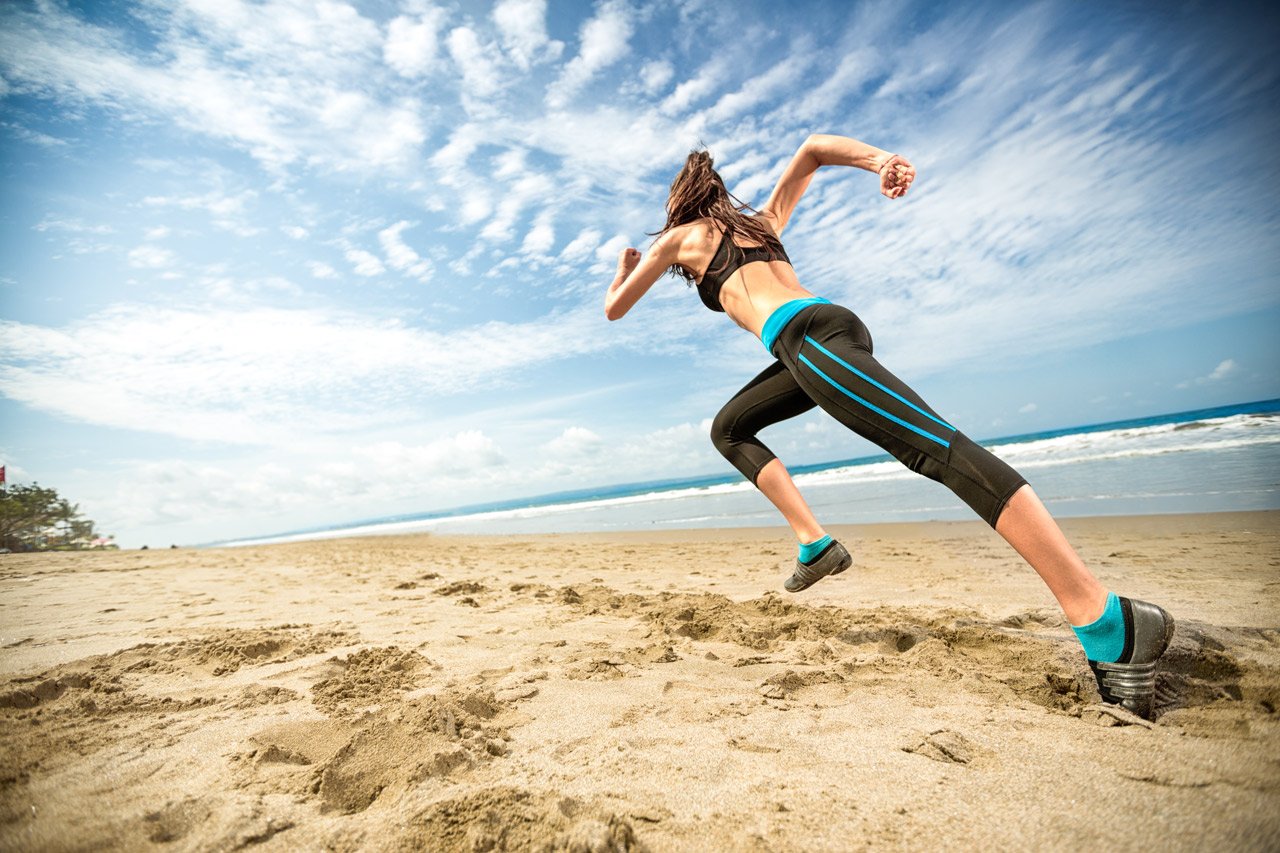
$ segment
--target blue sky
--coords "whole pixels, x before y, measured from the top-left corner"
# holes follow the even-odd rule
[[[1252,5],[671,2],[489,3],[185,0],[127,3],[41,1],[0,5],[0,456],[12,479],[54,485],[125,545],[199,542],[581,487],[729,471],[706,437],[710,418],[769,358],[755,339],[707,310],[680,280],[665,278],[627,318],[610,325],[601,310],[617,252],[660,227],[666,188],[690,147],[706,143],[738,196],[759,202],[808,132],[844,133],[911,157],[919,173],[909,199],[886,201],[867,172],[820,172],[788,229],[787,247],[808,289],[853,308],[871,327],[879,358],[968,434],[983,437],[1280,396],[1277,70],[1275,17]],[[862,455],[873,450],[816,412],[765,434],[784,460],[798,464]]]

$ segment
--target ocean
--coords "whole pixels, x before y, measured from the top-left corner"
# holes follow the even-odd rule
[[[980,442],[1025,476],[1054,515],[1061,517],[1280,509],[1280,399],[1262,401],[991,439]],[[649,482],[574,491],[412,515],[404,515],[216,544],[244,545],[338,537],[416,532],[507,534],[784,525],[776,510],[745,480],[733,473],[722,476]],[[823,524],[972,519],[977,517],[944,487],[911,472],[885,454],[792,468],[793,477]]]

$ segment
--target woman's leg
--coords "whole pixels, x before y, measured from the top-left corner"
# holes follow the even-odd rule
[[[1057,524],[1029,485],[1023,485],[1006,504],[994,527],[1033,568],[1044,581],[1058,601],[1070,623],[1078,626],[1092,623],[1102,615],[1108,596],[1106,588],[1095,578],[1069,543]]]
[[[825,532],[800,494],[784,465],[757,437],[757,433],[768,426],[809,411],[817,405],[801,389],[785,366],[775,361],[739,391],[719,412],[713,422],[711,437],[718,450],[776,506],[795,533],[799,542],[807,543],[823,538]]]
[[[778,508],[797,536],[799,547],[795,571],[783,584],[788,592],[799,592],[826,576],[842,573],[851,565],[852,559],[847,549],[827,535],[815,518],[783,465],[756,436],[764,427],[813,409],[816,403],[801,389],[788,369],[776,361],[739,391],[713,420],[712,439],[718,450]]]
[[[827,412],[849,428],[888,451],[910,469],[946,485],[1004,537],[1047,583],[1072,625],[1084,625],[1097,619],[1104,609],[1108,593],[1085,566],[1034,492],[1016,471],[938,416],[913,390],[883,367],[872,355],[870,336],[857,316],[837,305],[814,312],[810,322],[797,329],[786,328],[781,339],[784,360],[796,378],[797,384]]]
[[[1174,619],[1159,605],[1109,594],[1085,566],[1031,488],[1015,470],[941,419],[923,400],[872,357],[870,336],[861,321],[845,308],[829,305],[810,310],[803,324],[791,323],[776,340],[775,350],[802,390],[837,420],[890,452],[909,468],[947,486],[1004,537],[1040,575],[1059,602],[1080,641],[1104,702],[1118,703],[1141,716],[1150,717],[1154,706],[1157,663],[1168,647],[1174,631]]]
[[[871,355],[868,337],[856,327],[846,340],[837,335],[824,335],[822,344],[811,338],[800,342],[799,373],[809,391],[782,362],[774,362],[736,394],[715,417],[712,430],[713,443],[779,510],[802,544],[820,539],[826,534],[781,461],[756,436],[763,428],[813,409],[816,400],[842,423],[886,449],[911,468],[952,488],[999,532],[1045,581],[1073,626],[1091,623],[1102,613],[1108,592],[1088,570],[1033,491],[1017,473],[940,419],[912,390],[882,367]]]
[[[799,542],[804,543],[817,541],[827,534],[816,519],[781,460],[775,458],[763,467],[757,477],[756,486],[773,504],[780,512],[795,533]]]

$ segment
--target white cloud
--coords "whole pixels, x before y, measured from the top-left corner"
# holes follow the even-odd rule
[[[73,237],[67,240],[65,244],[74,254],[84,254],[99,253],[111,251],[118,247],[104,242]]]
[[[197,463],[184,458],[156,461],[132,468],[127,477],[121,477],[111,497],[102,501],[105,515],[100,517],[103,526],[129,529],[200,523],[206,528],[219,529],[221,520],[278,515],[298,510],[311,514],[316,506],[345,507],[350,511],[373,502],[410,499],[430,501],[432,495],[466,493],[469,485],[501,472],[507,458],[493,439],[480,430],[464,430],[419,444],[388,441],[352,445],[348,443],[314,446],[303,457],[284,452],[273,454],[270,461],[228,464]]]
[[[598,204],[595,193],[607,192],[610,200],[604,204],[611,218],[623,212],[652,215],[656,205],[660,212],[665,189],[676,169],[663,174],[659,185],[647,179],[657,164],[677,165],[698,137],[691,126],[686,126],[651,111],[634,113],[606,103],[585,111],[567,111],[554,114],[541,121],[522,123],[516,129],[525,145],[561,162],[561,173],[577,177],[576,197]],[[565,199],[566,192],[562,188],[558,195]]]
[[[171,265],[175,258],[173,252],[162,248],[150,245],[143,245],[130,250],[128,254],[128,259],[131,266],[139,268],[154,269],[160,269]]]
[[[369,277],[380,275],[385,272],[385,266],[376,256],[369,252],[358,248],[351,248],[346,250],[345,255],[346,259],[352,263],[354,271],[359,275]]]
[[[389,22],[387,37],[383,47],[384,60],[402,76],[408,78],[423,77],[435,67],[438,50],[439,32],[445,17],[444,9],[430,8],[420,15],[413,16],[401,15]]]
[[[43,147],[53,149],[64,148],[69,145],[68,141],[14,123],[0,121],[0,128],[4,128],[17,138]],[[3,83],[3,78],[0,78],[0,98],[4,97],[8,90],[8,85]]]
[[[466,226],[487,219],[493,210],[493,202],[489,193],[479,188],[473,187],[464,193],[461,202],[461,207],[458,212],[460,222]]]
[[[379,239],[388,263],[392,268],[403,272],[421,281],[429,280],[432,271],[430,263],[421,257],[403,241],[402,232],[414,224],[407,221],[401,221],[379,232]]]
[[[585,427],[571,426],[537,449],[532,457],[545,462],[538,466],[515,466],[506,474],[512,484],[525,479],[546,489],[547,478],[560,478],[576,484],[598,482],[652,479],[657,469],[683,474],[717,468],[719,457],[714,450],[709,437],[711,422],[709,418],[697,423],[682,423],[635,434],[624,440],[606,442],[598,433]]]
[[[624,235],[618,234],[597,247],[594,254],[598,262],[602,265],[613,266],[616,262],[621,250],[632,245],[630,240]]]
[[[60,328],[0,320],[0,392],[16,402],[82,422],[219,442],[294,446],[305,437],[367,430],[377,424],[415,421],[424,418],[423,400],[449,412],[446,396],[509,384],[534,367],[595,352],[642,345],[652,351],[651,336],[638,326],[598,334],[603,321],[597,309],[549,314],[519,324],[493,321],[440,333],[397,321],[316,309],[228,308],[204,307],[181,309],[133,305],[113,308]]]
[[[491,47],[482,44],[476,32],[468,27],[458,27],[450,32],[447,39],[448,49],[458,71],[461,76],[464,93],[478,99],[485,99],[497,93],[502,85],[502,77]]]
[[[42,232],[49,231],[62,231],[76,233],[106,234],[113,232],[112,226],[104,224],[90,224],[74,218],[60,218],[52,216],[47,216],[34,226],[35,230]]]
[[[295,240],[301,240],[309,237],[309,232],[306,228],[299,226],[285,226],[281,229],[286,235]]]
[[[257,199],[257,192],[249,190],[234,194],[227,194],[217,190],[198,195],[176,196],[148,196],[143,199],[143,204],[156,207],[172,207],[187,211],[200,210],[209,214],[214,225],[219,228],[241,236],[252,236],[261,233],[261,229],[248,224],[246,210],[249,203]]]
[[[880,63],[876,48],[860,46],[842,52],[838,64],[819,84],[810,89],[797,101],[785,108],[797,122],[804,123],[826,118],[834,113],[843,99],[858,90],[876,71]]]
[[[1217,381],[1236,371],[1237,365],[1233,359],[1225,359],[1206,377],[1210,381]]]
[[[665,60],[654,60],[647,63],[641,68],[639,76],[642,87],[646,93],[651,95],[662,89],[674,77],[674,68],[671,63]]]
[[[446,174],[465,168],[467,161],[485,139],[486,132],[483,126],[472,123],[464,123],[452,131],[446,144],[436,151],[431,158],[431,165],[436,169]]]
[[[594,228],[586,228],[567,244],[560,254],[561,259],[567,261],[574,261],[591,255],[598,246],[603,235],[600,231]]]
[[[674,90],[661,104],[659,108],[662,113],[669,115],[676,115],[682,113],[714,91],[729,73],[728,64],[722,58],[714,58],[702,66],[695,77],[679,83]]]
[[[493,177],[502,178],[514,178],[528,171],[527,164],[528,151],[519,147],[509,149],[495,156],[494,161],[495,166],[492,172]]]
[[[212,192],[197,196],[148,196],[143,199],[144,204],[152,206],[169,206],[187,210],[203,210],[216,217],[224,218],[243,214],[248,201],[256,198],[257,193],[253,191],[246,191],[235,195],[229,195],[219,192]]]
[[[523,255],[544,255],[549,252],[554,244],[555,238],[552,210],[544,210],[536,217],[532,226],[524,239],[520,250]]]
[[[533,63],[557,59],[563,48],[563,43],[549,39],[546,29],[546,0],[500,0],[493,10],[492,17],[500,32],[503,46],[513,63],[522,70],[528,70]]]
[[[405,445],[399,442],[384,442],[355,449],[353,454],[358,460],[367,462],[379,471],[400,470],[417,479],[443,474],[456,475],[469,475],[477,468],[503,463],[505,459],[501,451],[492,439],[479,430],[469,430],[423,445]]]
[[[6,5],[0,25],[0,71],[17,91],[51,97],[71,108],[90,103],[129,118],[139,115],[166,119],[183,128],[242,149],[275,171],[300,161],[353,170],[407,165],[425,137],[417,104],[395,94],[362,102],[362,112],[337,129],[321,120],[324,108],[336,99],[358,94],[379,77],[381,36],[377,26],[346,4],[333,2],[302,5],[286,0],[251,4],[236,0],[217,3],[153,4],[143,15],[152,26],[159,46],[145,57],[135,53],[122,33],[84,22],[69,10],[47,3],[32,11]]]
[[[599,453],[604,447],[603,439],[596,433],[583,427],[574,426],[567,428],[558,436],[546,445],[547,452],[561,459],[570,459],[593,456]]]
[[[497,202],[493,216],[481,231],[480,238],[490,241],[506,241],[514,237],[514,224],[521,213],[528,205],[536,200],[552,197],[556,188],[554,181],[546,175],[531,172],[525,174],[508,187]]]
[[[812,52],[802,50],[784,60],[776,63],[764,73],[747,81],[737,91],[723,95],[706,113],[706,119],[712,122],[729,121],[761,103],[779,95],[796,81],[812,62]]]
[[[314,277],[320,279],[337,279],[338,275],[335,269],[327,263],[316,261],[310,261],[307,266]]]
[[[685,423],[652,431],[637,439],[626,443],[618,452],[618,457],[627,459],[630,464],[653,470],[660,468],[670,471],[695,471],[706,467],[713,454],[710,438],[711,419],[705,419],[698,423]]]
[[[595,16],[586,22],[580,30],[580,46],[578,55],[565,66],[560,77],[547,89],[547,104],[554,108],[562,108],[599,72],[625,57],[630,51],[629,39],[633,33],[632,11],[620,0],[606,0],[598,5]]]
[[[1199,386],[1220,381],[1238,372],[1239,367],[1234,359],[1229,358],[1222,361],[1208,374],[1178,383],[1176,387],[1182,389],[1194,386]]]
[[[1019,407],[1018,412],[1022,414],[1027,414],[1035,412],[1038,408],[1036,403],[1032,402]]]

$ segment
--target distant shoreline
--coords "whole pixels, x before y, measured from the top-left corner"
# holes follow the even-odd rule
[[[629,541],[660,543],[695,542],[723,539],[743,542],[751,540],[772,541],[792,535],[781,520],[774,525],[633,529],[600,531],[494,532],[373,531],[351,534],[336,530],[333,535],[292,539],[246,540],[214,545],[190,546],[201,550],[267,548],[340,540],[353,544],[386,540],[409,541],[416,537],[444,540],[463,539],[470,541],[536,541],[571,538],[577,542],[623,543]],[[1190,530],[1229,528],[1271,530],[1280,531],[1280,509],[1258,509],[1203,512],[1160,512],[1107,515],[1058,515],[1057,519],[1065,530],[1130,531],[1154,534]],[[939,538],[957,532],[971,533],[992,530],[984,521],[974,518],[836,523],[824,525],[828,530],[852,537]]]
[[[653,501],[692,501],[734,494],[739,502],[752,489],[735,471],[724,474],[595,487],[423,512],[393,515],[345,523],[214,541],[194,547],[216,547],[420,531],[441,525],[488,522],[502,523],[539,516],[558,517]],[[1280,398],[985,439],[983,443],[1019,468],[1105,463],[1111,458],[1127,460],[1131,457],[1189,450],[1211,453],[1219,446],[1230,446],[1232,442],[1207,440],[1207,434],[1235,419],[1237,429],[1250,417],[1280,414]],[[884,454],[789,467],[803,488],[806,483],[909,478],[913,477]],[[1050,507],[1057,513],[1067,517],[1162,514],[1200,510],[1184,502],[1172,509],[1153,503],[1151,511],[1135,507],[1135,500],[1118,500],[1110,512],[1067,506]],[[1244,438],[1265,447],[1280,443],[1274,424],[1268,434]],[[1267,508],[1248,504],[1204,507],[1209,512]],[[884,515],[901,512],[908,504],[900,502],[885,505]],[[726,526],[753,526],[754,518]],[[678,526],[703,526],[680,519]],[[593,529],[590,523],[575,525],[579,529]],[[651,522],[666,525],[674,522],[658,519]],[[1067,496],[1078,503],[1085,495]],[[717,520],[713,511],[707,521]],[[558,525],[549,522],[549,532]]]

